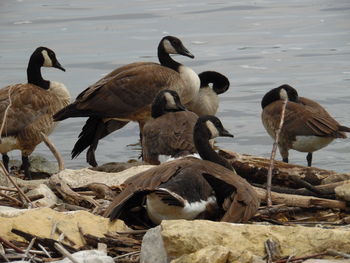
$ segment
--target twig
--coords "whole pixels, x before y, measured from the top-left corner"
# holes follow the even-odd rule
[[[0,242],[4,244],[6,246],[13,249],[17,252],[20,253],[24,253],[24,251],[20,248],[16,246],[9,241],[5,239],[0,236]]]
[[[327,249],[326,253],[329,255],[334,256],[340,256],[347,259],[350,259],[350,254],[345,253],[341,252],[331,249]]]
[[[8,91],[8,97],[9,103],[4,112],[4,114],[2,122],[0,129],[0,143],[2,139],[2,133],[5,126],[7,114],[8,114],[8,111],[12,105],[11,94],[11,92],[14,86],[11,86]]]
[[[281,263],[292,262],[297,261],[304,260],[312,258],[315,258],[326,255],[327,253],[328,252],[324,252],[316,254],[313,255],[301,257],[295,258],[290,259],[292,258],[278,260],[273,263]]]
[[[51,256],[45,248],[46,247],[42,246],[39,242],[38,244],[38,248],[39,246],[40,248],[45,254],[47,256],[50,258],[53,258]]]
[[[36,239],[36,237],[34,237],[30,242],[24,253],[24,257],[21,259],[23,260],[28,257],[30,249],[32,248]]]
[[[64,162],[61,155],[55,146],[49,139],[47,135],[42,132],[40,132],[43,140],[45,144],[50,150],[56,159],[58,163],[59,168],[59,172],[60,171],[64,170]]]
[[[15,187],[20,195],[21,196],[22,196],[27,203],[33,208],[36,207],[24,193],[22,190],[17,184],[11,177],[8,172],[4,166],[2,162],[0,162],[0,166],[2,169],[5,175],[11,182]]]
[[[275,142],[274,142],[270,158],[270,163],[267,176],[267,189],[266,187],[267,193],[267,203],[268,207],[272,206],[271,194],[272,176],[272,172],[274,164],[275,157],[279,140],[279,136],[284,122],[285,111],[287,103],[287,99],[288,98],[284,99],[281,112],[281,117],[278,129],[277,128],[276,135]]]
[[[115,261],[124,257],[125,257],[138,254],[141,252],[139,251],[133,251],[135,252],[130,252],[125,254],[114,257],[113,260]]]
[[[79,263],[72,255],[72,254],[67,251],[63,246],[58,243],[55,243],[54,246],[60,253],[68,258],[74,263]]]
[[[10,196],[8,196],[8,195],[1,192],[0,191],[0,196],[5,198],[15,203],[16,205],[21,206],[24,204],[19,200]]]
[[[266,262],[268,263],[272,263],[272,254],[267,243],[267,241],[265,241],[264,244],[265,249],[267,256]]]
[[[0,186],[0,190],[5,191],[13,192],[17,192],[17,189],[3,186]]]
[[[0,254],[4,259],[6,262],[10,262],[8,258],[6,256],[5,250],[2,244],[0,242]]]

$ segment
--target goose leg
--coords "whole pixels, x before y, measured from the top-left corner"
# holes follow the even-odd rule
[[[5,154],[2,154],[2,160],[5,168],[9,173],[9,155],[8,157],[7,153],[3,153]]]
[[[87,161],[90,165],[94,167],[98,166],[95,156],[95,151],[97,147],[99,140],[102,136],[104,129],[104,125],[105,124],[101,123],[97,126],[93,140],[87,152],[86,157]]]
[[[309,167],[311,167],[312,163],[312,152],[309,152],[306,157],[307,161]]]
[[[21,169],[25,171],[24,172],[25,178],[30,180],[32,179],[30,171],[29,172],[30,165],[28,156],[26,156],[22,155],[22,162]]]

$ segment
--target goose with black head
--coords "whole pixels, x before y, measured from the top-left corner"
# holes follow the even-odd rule
[[[169,89],[177,91],[183,103],[187,103],[197,95],[200,85],[200,81],[198,75],[191,69],[172,59],[170,54],[178,54],[192,58],[195,58],[182,43],[181,40],[173,36],[165,36],[160,42],[158,46],[158,57],[160,64],[149,62],[138,62],[126,65],[113,71],[78,95],[75,101],[54,115],[54,119],[58,121],[73,117],[89,117],[81,132],[77,141],[72,151],[72,158],[77,156],[88,147],[87,156],[87,160],[90,165],[96,166],[95,151],[99,140],[114,131],[123,127],[130,121],[138,121],[140,128],[140,133],[142,134],[143,127],[147,120],[151,119],[151,105],[154,98],[159,91],[165,89]]]
[[[249,220],[256,212],[260,202],[256,192],[246,180],[237,175],[230,164],[212,149],[209,140],[219,136],[234,137],[223,126],[219,119],[214,116],[203,116],[198,118],[194,130],[194,139],[195,145],[202,159],[191,157],[186,157],[165,163],[138,174],[126,180],[124,189],[115,199],[103,214],[113,220],[119,218],[131,223],[140,216],[150,225],[155,225],[166,219],[206,219],[230,222],[243,222]]]
[[[186,110],[185,106],[181,102],[179,97],[176,91],[168,90],[162,90],[157,95],[152,105],[152,119],[147,122],[144,127],[142,136],[142,156],[144,161],[150,164],[159,164],[159,155],[165,155],[173,157],[177,157],[198,152],[197,151],[193,141],[193,130],[198,117],[195,113]]]
[[[52,115],[70,103],[70,95],[64,84],[57,82],[43,79],[41,72],[41,67],[53,67],[65,71],[65,70],[58,61],[54,52],[50,49],[46,47],[38,47],[32,54],[29,60],[27,71],[27,77],[28,83],[20,84],[16,84],[5,87],[0,90],[0,119],[6,121],[1,134],[0,150],[5,168],[8,170],[9,158],[7,153],[12,150],[19,149],[22,155],[22,165],[21,167],[24,171],[26,178],[31,178],[29,170],[30,165],[28,157],[42,140],[41,131],[48,136],[54,129],[57,124],[53,122]],[[11,106],[9,106],[11,100]]]
[[[288,157],[290,149],[308,153],[306,158],[308,166],[312,166],[312,158],[313,152],[318,150],[326,146],[337,138],[347,138],[345,132],[350,132],[350,128],[341,125],[318,103],[310,99],[303,97],[299,97],[298,92],[291,86],[285,84],[271,90],[265,94],[261,102],[262,108],[262,121],[265,128],[269,135],[275,139],[280,120],[283,100],[287,99],[284,123],[280,133],[278,147],[284,162],[289,162]]]

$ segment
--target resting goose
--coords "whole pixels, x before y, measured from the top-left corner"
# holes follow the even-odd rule
[[[143,128],[142,139],[142,156],[144,161],[150,164],[159,164],[159,155],[169,155],[173,157],[177,157],[198,152],[196,151],[193,140],[193,130],[198,117],[195,113],[186,110],[186,109],[182,104],[176,91],[168,90],[161,90],[154,100],[151,111],[153,119],[147,121]]]
[[[43,79],[41,73],[41,67],[53,67],[65,71],[58,61],[54,52],[48,48],[44,47],[39,47],[31,55],[27,69],[27,75],[28,83],[24,84],[16,84],[0,89],[0,119],[5,120],[5,124],[1,134],[0,150],[5,168],[8,170],[9,159],[7,152],[17,149],[21,150],[22,158],[22,165],[21,167],[24,171],[26,178],[31,178],[29,170],[30,165],[28,157],[42,140],[41,131],[48,136],[54,129],[57,124],[53,122],[52,115],[70,103],[70,95],[64,84]],[[11,99],[11,104],[8,109],[10,102],[9,95]]]
[[[265,128],[270,136],[275,139],[277,129],[279,125],[283,101],[286,97],[288,100],[286,107],[284,123],[280,133],[278,146],[284,162],[288,162],[288,152],[290,148],[301,152],[307,152],[307,160],[308,166],[312,166],[312,153],[326,146],[336,138],[348,138],[344,132],[350,132],[350,128],[341,125],[318,103],[310,99],[303,97],[299,97],[297,91],[292,87],[285,84],[269,91],[264,96],[261,103],[262,107],[262,121]]]
[[[145,122],[151,118],[151,104],[154,98],[159,91],[165,89],[169,89],[177,91],[182,101],[185,103],[191,100],[197,95],[200,85],[200,81],[198,75],[191,69],[177,62],[171,58],[169,54],[178,54],[192,58],[195,58],[184,46],[178,38],[171,36],[166,36],[160,42],[158,46],[158,56],[160,64],[148,62],[138,62],[127,65],[112,72],[79,94],[74,102],[54,115],[54,119],[57,121],[72,117],[89,117],[72,151],[72,159],[88,147],[87,160],[90,165],[95,166],[97,165],[94,152],[100,139],[112,132],[124,126],[130,121],[138,121],[141,134]]]
[[[220,73],[215,71],[204,71],[198,75],[201,81],[200,88],[198,95],[191,101],[185,105],[189,110],[195,113],[199,116],[210,115],[216,115],[219,105],[219,99],[218,95],[223,93],[227,91],[230,85],[230,83],[227,77]],[[212,83],[212,87],[208,84]]]
[[[255,191],[247,181],[236,174],[231,165],[211,148],[209,140],[219,136],[233,137],[222,125],[219,119],[214,116],[203,116],[198,118],[194,130],[194,142],[199,154],[203,160],[192,157],[187,157],[164,163],[136,175],[125,181],[125,188],[108,207],[104,214],[112,220],[120,218],[127,222],[131,222],[140,214],[150,220],[147,224],[159,224],[162,220],[171,219],[194,219],[198,218],[224,221],[229,222],[243,222],[249,220],[257,211],[260,201]],[[147,212],[142,212],[144,206]]]

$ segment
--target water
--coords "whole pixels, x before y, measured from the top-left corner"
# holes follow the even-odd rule
[[[42,69],[45,78],[65,83],[74,98],[84,89],[115,68],[136,61],[157,61],[156,48],[160,39],[168,34],[177,36],[182,39],[186,47],[196,56],[194,60],[183,57],[175,57],[179,61],[191,67],[198,73],[207,70],[216,70],[226,75],[231,81],[230,90],[221,96],[221,103],[218,115],[228,130],[235,134],[235,139],[224,138],[217,141],[220,147],[238,152],[269,157],[273,142],[264,130],[260,118],[260,100],[267,91],[282,84],[287,83],[295,87],[301,96],[309,97],[319,102],[342,124],[350,126],[349,87],[350,81],[350,1],[314,0],[286,1],[268,0],[246,1],[173,1],[145,0],[133,1],[33,0],[0,0],[0,87],[26,81],[25,71],[30,54],[37,46],[47,46],[55,51],[60,62],[66,69],[66,73],[53,69]],[[127,145],[138,142],[138,127],[132,123],[101,141],[96,154],[98,162],[123,161],[139,157],[139,148]],[[85,152],[76,159],[70,161],[70,152],[84,122],[83,118],[64,120],[50,137],[64,157],[66,168],[86,167]],[[313,164],[318,167],[344,172],[350,172],[350,139],[340,140],[315,153]],[[290,150],[290,162],[298,164],[306,164],[305,154]],[[40,144],[35,152],[55,160],[44,144]],[[10,153],[10,158],[16,158],[20,154],[15,151]]]

